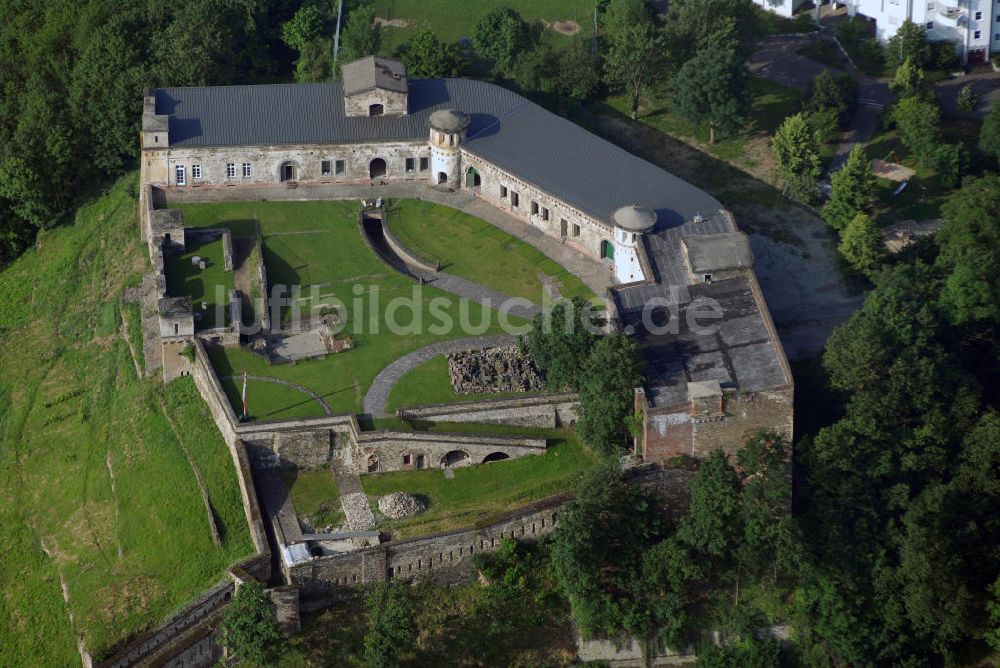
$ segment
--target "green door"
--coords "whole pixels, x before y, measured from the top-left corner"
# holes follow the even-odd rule
[[[480,177],[478,171],[474,168],[470,167],[467,172],[466,187],[470,188],[474,187],[478,187],[480,184]]]
[[[614,260],[614,248],[612,244],[606,240],[601,241],[601,258],[603,259]]]

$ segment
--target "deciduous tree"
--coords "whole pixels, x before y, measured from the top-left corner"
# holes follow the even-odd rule
[[[640,0],[611,0],[605,18],[605,38],[607,45],[604,56],[606,78],[609,85],[625,92],[629,97],[631,118],[636,120],[642,92],[654,81],[657,70],[657,54],[654,24],[645,3]]]
[[[415,611],[412,597],[407,584],[398,583],[379,583],[373,586],[366,599],[366,610],[368,622],[368,628],[364,641],[365,665],[369,668],[395,668],[401,665],[401,655],[405,655],[408,649],[416,639]]]
[[[518,12],[508,7],[498,7],[488,13],[476,23],[473,34],[473,46],[478,53],[492,62],[494,76],[506,76],[511,73],[519,55],[533,46],[532,34],[529,26]]]
[[[886,255],[885,243],[881,233],[869,216],[862,212],[856,215],[842,232],[839,247],[839,251],[848,264],[856,270],[868,276],[873,276],[881,267]]]
[[[273,606],[261,583],[251,579],[239,586],[231,604],[224,613],[221,628],[221,642],[230,652],[253,665],[269,665],[279,655],[284,642],[284,637],[279,627]]]
[[[787,117],[777,130],[772,141],[772,150],[783,179],[796,199],[807,202],[813,198],[816,181],[821,172],[818,142],[814,131],[809,125],[803,112]]]
[[[342,64],[370,55],[377,53],[381,43],[381,34],[380,27],[374,23],[375,14],[374,7],[362,5],[351,10],[344,25],[340,44],[341,52],[339,57]]]
[[[867,212],[874,194],[875,180],[868,157],[860,145],[855,145],[842,168],[831,175],[831,195],[822,212],[822,216],[830,226],[837,230],[843,230],[860,213]]]
[[[893,118],[896,123],[901,140],[923,166],[933,167],[936,154],[942,143],[940,125],[940,113],[937,104],[924,101],[916,97],[905,97],[898,102],[893,113]]]
[[[461,60],[454,46],[445,44],[430,30],[420,30],[407,42],[402,45],[397,53],[406,66],[408,76],[415,78],[441,78],[457,76]]]
[[[604,454],[611,455],[619,454],[623,449],[627,435],[627,418],[632,413],[634,389],[642,382],[642,359],[634,340],[622,333],[616,332],[599,338],[588,357],[579,388],[580,401],[579,406],[577,428],[581,438]]]

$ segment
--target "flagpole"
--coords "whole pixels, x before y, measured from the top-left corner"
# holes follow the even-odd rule
[[[243,414],[243,420],[245,421],[247,418],[247,372],[245,369],[244,374],[242,392]]]

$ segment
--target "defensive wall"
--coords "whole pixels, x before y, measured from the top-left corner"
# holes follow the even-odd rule
[[[358,434],[356,440],[358,456],[355,460],[355,471],[359,473],[409,470],[430,467],[471,465],[528,455],[543,454],[546,450],[546,439],[529,437],[431,432],[375,431]]]
[[[400,419],[415,422],[433,422],[480,423],[535,427],[551,429],[574,425],[577,418],[578,395],[571,393],[561,393],[500,399],[492,399],[420,406],[397,410],[397,415]]]

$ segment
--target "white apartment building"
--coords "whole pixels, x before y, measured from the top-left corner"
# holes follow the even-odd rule
[[[859,15],[875,21],[877,38],[884,43],[894,36],[899,27],[907,19],[924,26],[929,40],[946,40],[955,43],[956,51],[962,62],[972,65],[986,62],[992,53],[1000,53],[1000,0],[846,0],[850,16]],[[806,0],[753,0],[762,8],[790,18]]]
[[[848,14],[867,17],[875,21],[877,38],[884,43],[894,35],[906,19],[925,26],[929,40],[946,40],[955,43],[957,53],[963,62],[971,65],[986,62],[991,53],[1000,52],[1000,0],[848,0]]]

